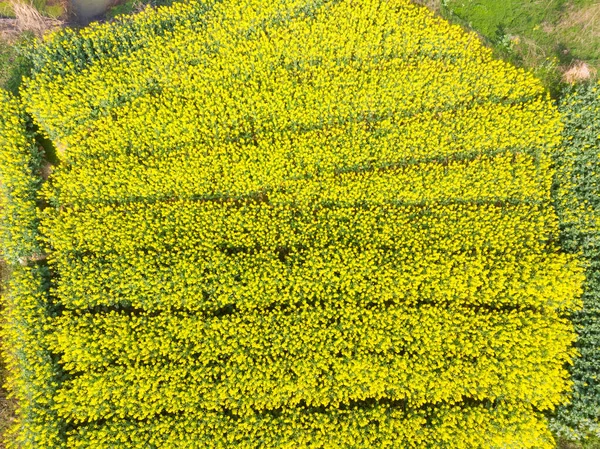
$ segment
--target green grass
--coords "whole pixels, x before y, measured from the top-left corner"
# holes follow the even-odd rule
[[[27,44],[34,38],[33,34],[25,32],[20,35],[13,43],[0,38],[0,87],[10,91],[16,94],[21,83],[22,78],[29,73],[30,67],[30,63],[25,54]]]
[[[172,3],[177,0],[127,0],[109,9],[106,14],[106,17],[110,19],[115,17],[119,15],[130,14],[134,13],[139,11],[147,6],[160,6],[173,4]]]
[[[600,439],[596,437],[590,437],[588,440],[579,442],[573,442],[566,440],[557,440],[557,449],[600,449]]]
[[[600,3],[596,0],[419,0],[436,10],[444,17],[477,31],[494,50],[496,55],[515,64],[532,70],[546,85],[555,96],[560,92],[562,73],[579,61],[585,61],[593,71],[600,72]]]
[[[15,47],[9,43],[3,40],[0,40],[0,86],[6,87],[12,75],[12,71],[17,57],[17,53]]]
[[[512,51],[523,58],[530,65],[538,65],[541,59],[548,57],[557,57],[561,63],[571,63],[574,59],[585,60],[595,65],[600,63],[600,6],[596,0],[504,0],[500,2],[496,0],[448,0],[443,3],[444,10],[467,23],[495,45]]]

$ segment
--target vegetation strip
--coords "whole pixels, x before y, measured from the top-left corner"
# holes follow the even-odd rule
[[[36,215],[49,270],[43,320],[36,323],[39,341],[52,360],[46,406],[55,426],[26,447],[259,447],[421,447],[425,444],[455,449],[505,447],[550,449],[553,444],[545,416],[565,401],[571,383],[565,365],[572,359],[575,334],[566,316],[579,309],[583,271],[577,254],[563,254],[558,246],[559,222],[550,201],[553,161],[560,140],[561,120],[540,83],[527,74],[493,58],[474,37],[404,0],[370,1],[357,8],[353,1],[266,0],[224,0],[207,5],[191,2],[144,13],[121,22],[54,34],[38,51],[33,73],[22,89],[26,112],[57,146],[60,162],[36,198],[48,206]],[[14,432],[23,436],[34,419],[23,413]]]

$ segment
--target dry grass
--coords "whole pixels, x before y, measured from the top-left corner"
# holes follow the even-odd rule
[[[441,11],[442,3],[441,5],[441,0],[413,0],[414,2],[415,3],[420,5],[425,6],[431,10],[438,13]]]
[[[571,66],[564,71],[563,76],[563,80],[567,83],[573,84],[574,83],[588,80],[595,77],[597,72],[595,68],[589,66],[586,62],[580,61],[575,61]]]
[[[0,449],[4,449],[6,447],[5,444],[7,431],[11,428],[15,419],[15,411],[16,405],[14,399],[7,399],[6,396],[7,392],[2,388],[0,395]],[[2,378],[6,377],[5,376],[5,370],[2,366]]]
[[[582,33],[581,38],[600,38],[600,3],[596,4],[593,4],[586,7],[578,8],[574,8],[572,5],[566,13],[561,19],[560,23],[555,27],[558,31],[574,27],[580,29]]]
[[[61,26],[62,22],[59,20],[42,16],[38,10],[30,3],[23,0],[8,0],[14,12],[16,19],[16,23],[18,31],[29,31],[34,33],[37,35],[42,35],[48,31]]]
[[[523,36],[518,36],[518,40],[514,47],[514,51],[521,55],[524,60],[531,61],[541,61],[545,59],[548,55],[547,50],[540,46],[538,42],[533,39]]]

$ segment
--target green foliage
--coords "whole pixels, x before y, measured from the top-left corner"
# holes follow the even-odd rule
[[[0,39],[0,87],[5,89],[16,95],[22,82],[23,78],[29,75],[31,70],[30,51],[33,46],[34,38],[33,34],[24,31],[15,42],[10,42]]]
[[[130,14],[138,12],[142,10],[147,7],[167,6],[172,4],[174,0],[127,0],[122,2],[117,5],[112,7],[108,10],[106,14],[108,18],[114,18],[120,15]]]
[[[590,434],[600,437],[600,353],[597,349],[600,345],[600,263],[598,255],[600,251],[600,154],[600,84],[591,84],[568,88],[559,106],[565,121],[564,138],[565,142],[557,157],[558,166],[556,196],[563,234],[563,246],[572,252],[581,251],[588,261],[587,276],[583,298],[585,308],[573,317],[578,334],[577,347],[580,353],[572,369],[575,385],[572,404],[559,410],[553,426],[559,434],[571,439],[580,439]]]

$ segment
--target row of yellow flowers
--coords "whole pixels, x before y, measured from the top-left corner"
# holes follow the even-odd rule
[[[571,340],[571,323],[555,314],[528,311],[516,312],[480,311],[464,308],[433,305],[374,307],[337,303],[332,306],[312,307],[294,311],[255,312],[215,318],[169,315],[133,317],[118,313],[90,319],[65,318],[50,347],[64,354],[65,366],[81,375],[64,383],[56,398],[59,415],[68,421],[77,423],[121,416],[124,412],[133,419],[147,419],[161,413],[193,413],[199,410],[231,410],[241,417],[260,411],[311,405],[331,411],[357,401],[374,400],[405,401],[408,408],[418,408],[430,404],[461,404],[467,399],[530,403],[541,410],[554,406],[569,381],[558,362],[564,363],[570,358],[562,346]]]
[[[358,403],[348,407],[330,411],[317,408],[295,408],[256,414],[241,419],[227,412],[202,411],[191,414],[166,414],[150,420],[110,420],[102,424],[92,423],[80,427],[70,444],[72,448],[109,449],[117,445],[121,447],[210,448],[226,449],[232,447],[248,449],[259,447],[286,448],[336,449],[342,447],[372,448],[383,447],[420,448],[429,446],[468,449],[479,447],[551,447],[552,436],[547,433],[545,420],[524,404],[515,405],[504,403],[496,407],[476,403],[468,407],[443,404],[433,405],[419,409],[404,409],[396,404],[366,402],[366,404]]]
[[[12,429],[6,433],[5,437],[13,447],[59,447],[61,422],[52,406],[59,371],[44,341],[45,327],[50,313],[47,286],[47,268],[23,266],[40,256],[38,200],[37,194],[42,181],[40,170],[42,158],[19,101],[7,92],[0,90],[0,207],[2,214],[0,225],[0,243],[4,260],[9,263],[11,279],[3,293],[2,346],[7,369],[6,386],[10,391],[10,395],[18,401],[17,412],[18,418]]]
[[[439,302],[455,302],[471,304],[546,306],[568,310],[576,306],[574,294],[579,286],[565,283],[575,266],[570,256],[555,254],[556,246],[548,241],[553,234],[542,236],[543,230],[558,230],[550,205],[455,205],[423,207],[329,208],[301,213],[290,207],[277,209],[271,206],[223,207],[213,203],[175,202],[165,206],[139,205],[118,210],[100,209],[91,213],[61,214],[62,221],[54,221],[52,261],[62,275],[55,290],[64,306],[71,309],[99,306],[127,305],[148,310],[184,309],[191,311],[215,311],[233,302],[243,309],[263,308],[274,302],[290,304],[319,293],[325,301],[335,301],[330,295],[340,288],[353,297],[358,293],[363,302],[407,302],[426,297]],[[449,288],[460,288],[460,294],[454,294]]]

